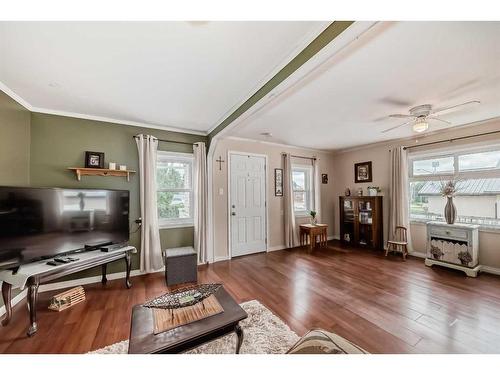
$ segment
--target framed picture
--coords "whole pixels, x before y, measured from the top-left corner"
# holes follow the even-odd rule
[[[373,182],[372,181],[372,164],[371,160],[366,162],[356,163],[354,167],[355,171],[355,183]]]
[[[322,184],[328,184],[328,176],[329,175],[325,174],[320,175],[322,176]]]
[[[85,168],[104,168],[104,153],[100,152],[86,151],[85,154]]]
[[[275,196],[283,196],[283,169],[277,168],[275,168]]]

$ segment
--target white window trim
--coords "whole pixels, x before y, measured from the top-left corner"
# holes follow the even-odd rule
[[[294,170],[298,170],[305,171],[308,175],[309,189],[303,190],[293,190],[292,194],[297,191],[302,192],[310,193],[305,195],[309,197],[308,207],[309,205],[308,210],[298,211],[294,209],[294,213],[295,217],[299,218],[308,217],[310,216],[310,211],[314,209],[314,186],[313,169],[311,165],[299,164],[292,164],[292,177]],[[306,186],[307,188],[307,184],[305,180]]]
[[[459,156],[473,153],[477,153],[500,150],[500,144],[488,144],[482,145],[457,146],[438,151],[427,151],[411,153],[408,157],[409,167],[408,169],[409,173],[408,183],[419,181],[436,181],[450,179],[450,178],[463,179],[494,178],[500,178],[500,169],[468,171],[463,172],[459,171],[459,167],[458,160]],[[413,175],[413,161],[430,159],[443,157],[454,156],[454,172],[429,175]],[[500,226],[479,225],[479,231],[484,232],[500,233]],[[426,224],[432,219],[411,218],[410,206],[410,202],[408,202],[408,211],[410,215],[409,219],[411,224]]]
[[[157,165],[162,157],[167,158],[171,161],[189,162],[191,166],[191,189],[161,189],[157,187],[157,192],[167,191],[168,192],[172,191],[179,192],[189,192],[191,204],[190,211],[190,218],[170,219],[164,219],[158,218],[159,229],[185,228],[190,227],[194,227],[194,207],[195,203],[194,184],[192,180],[194,176],[194,155],[190,153],[186,153],[165,151],[157,151]]]

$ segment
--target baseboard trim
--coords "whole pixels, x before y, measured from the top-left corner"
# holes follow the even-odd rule
[[[268,248],[268,252],[283,250],[287,248],[285,244],[284,246],[283,244],[281,245],[273,246]]]
[[[219,256],[217,257],[218,256],[214,257],[214,263],[222,261],[225,261],[231,259],[227,256]]]
[[[480,272],[483,272],[496,275],[500,275],[500,268],[499,268],[488,266],[481,265],[480,268]]]
[[[420,258],[424,258],[425,260],[426,256],[426,253],[414,251],[415,252],[410,252],[409,255],[412,256]]]

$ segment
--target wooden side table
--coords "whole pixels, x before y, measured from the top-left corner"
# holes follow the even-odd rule
[[[309,250],[311,253],[316,244],[317,237],[319,237],[319,247],[327,247],[327,234],[328,224],[318,224],[314,225],[310,224],[303,224],[299,226],[300,230],[300,242],[301,246],[307,245],[307,237],[309,237]]]

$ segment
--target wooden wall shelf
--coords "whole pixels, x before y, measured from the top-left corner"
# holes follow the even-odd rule
[[[87,168],[73,167],[67,169],[74,171],[76,175],[78,181],[81,181],[81,176],[107,176],[126,177],[128,182],[130,180],[130,175],[137,172],[133,170],[117,170],[98,168]]]

